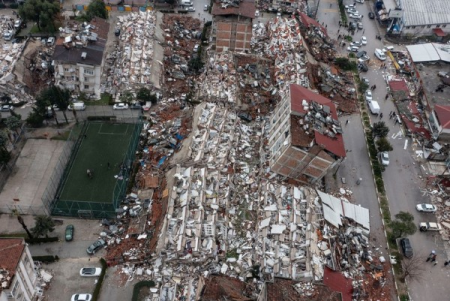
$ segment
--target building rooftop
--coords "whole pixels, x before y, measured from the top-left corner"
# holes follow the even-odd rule
[[[22,255],[25,245],[23,238],[0,238],[0,271],[6,271],[10,277],[5,278],[7,283],[4,283],[3,279],[1,280],[0,291],[4,288],[8,288],[15,273],[18,264]]]
[[[304,13],[300,11],[299,15],[301,22],[307,26],[312,26],[310,25],[317,27],[321,29],[323,33],[327,34],[327,29],[318,22],[312,18],[311,18]]]
[[[438,76],[439,72],[450,72],[450,68],[448,65],[428,64],[416,64],[416,70],[418,71],[420,79],[422,83],[423,91],[425,95],[431,109],[436,105],[450,105],[450,86],[443,86],[442,90],[438,91],[438,87],[443,84],[442,80],[444,78]]]
[[[434,110],[438,119],[439,119],[439,124],[445,129],[450,129],[450,106],[436,105],[434,108]]]
[[[339,157],[345,157],[346,155],[344,143],[342,135],[342,129],[338,119],[336,107],[332,101],[314,92],[299,85],[294,84],[290,85],[291,109],[291,114],[298,117],[291,119],[292,144],[304,147],[310,146],[311,139],[313,134],[317,145]]]
[[[252,0],[246,0],[242,1],[234,0],[225,0],[223,1],[218,1],[214,2],[211,12],[212,16],[226,16],[224,15],[233,16],[241,16],[249,18],[254,19],[256,10],[255,2]]]
[[[400,3],[402,3],[402,7],[404,11],[404,21],[406,26],[412,26],[434,24],[443,24],[450,23],[450,14],[448,13],[450,10],[450,1],[446,0],[430,0],[426,1],[420,0],[405,0]]]

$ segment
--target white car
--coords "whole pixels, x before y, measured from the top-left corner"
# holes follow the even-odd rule
[[[92,295],[90,294],[75,294],[73,295],[72,296],[71,301],[91,301],[92,299]]]
[[[365,93],[365,98],[367,102],[369,102],[373,100],[372,92],[369,90],[368,89]]]
[[[351,42],[350,45],[351,46],[361,47],[362,46],[361,42],[357,41],[353,41],[355,42]]]
[[[388,166],[389,164],[389,157],[388,152],[381,152],[380,154],[381,164],[385,166]]]
[[[347,50],[351,52],[357,52],[359,51],[359,47],[357,46],[351,46],[347,47]]]
[[[349,4],[351,5],[345,5],[345,9],[352,8],[356,6],[353,4]]]
[[[195,12],[195,8],[192,6],[190,6],[185,9],[189,12]]]
[[[423,203],[424,204],[418,204],[416,205],[416,209],[420,212],[432,213],[437,211],[435,210],[437,210],[435,206],[431,204],[427,204]]]
[[[122,103],[118,103],[114,105],[113,108],[114,110],[118,110],[127,109],[129,108],[128,104]]]
[[[353,19],[360,19],[362,18],[362,14],[361,16],[360,14],[356,12],[357,13],[350,14],[349,17]]]
[[[367,45],[367,38],[364,36],[362,36],[361,39],[361,44],[363,45]]]
[[[260,14],[259,10],[256,10],[255,13],[255,17],[259,17],[260,15]]]
[[[361,80],[363,82],[368,85],[369,85],[370,82],[368,78],[364,77],[362,77]]]
[[[386,53],[388,51],[393,51],[394,50],[394,46],[386,46],[381,50]]]
[[[208,11],[209,7],[209,5],[204,5],[204,6],[203,10],[206,11]]]
[[[101,268],[91,267],[85,267],[80,269],[80,276],[91,277],[101,276],[100,275],[102,270]]]

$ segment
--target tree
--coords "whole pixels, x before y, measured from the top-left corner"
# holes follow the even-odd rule
[[[22,19],[36,22],[39,30],[54,31],[54,21],[56,17],[60,10],[60,5],[58,1],[44,0],[27,0],[19,9],[19,14]]]
[[[63,89],[57,86],[52,86],[47,88],[42,91],[37,99],[37,102],[42,102],[42,106],[47,110],[48,105],[51,109],[57,123],[58,123],[56,116],[55,108],[52,105],[56,105],[63,113],[66,123],[68,123],[68,118],[67,120],[66,112],[70,104],[71,92],[67,89]]]
[[[151,94],[153,93],[148,89],[146,88],[142,88],[138,91],[137,95],[137,99],[138,99],[144,102],[150,101],[153,105],[157,103],[157,98],[155,94]]]
[[[35,227],[31,228],[31,231],[35,237],[45,236],[48,237],[48,233],[54,231],[55,227],[55,226],[54,222],[50,216],[36,216],[35,219]]]
[[[6,118],[5,123],[8,129],[17,133],[18,133],[17,131],[20,127],[21,126],[21,122],[20,119],[15,116],[8,116],[10,117]]]
[[[44,117],[44,116],[38,113],[34,107],[33,110],[33,111],[29,113],[29,114],[26,120],[27,124],[34,128],[38,128],[42,126],[43,125]]]
[[[335,64],[340,68],[346,71],[357,70],[357,66],[355,62],[351,61],[348,58],[342,57],[335,59]]]
[[[7,164],[11,158],[11,153],[4,149],[0,148],[0,164],[3,165]]]
[[[101,18],[103,19],[107,19],[108,17],[108,12],[106,8],[106,6],[104,2],[99,0],[94,0],[96,1],[92,1],[88,6],[87,11],[87,16],[89,17],[89,21],[90,20],[96,16]]]
[[[29,230],[28,229],[23,219],[19,214],[17,217],[18,221],[22,226],[23,228],[26,232],[29,238],[29,239],[33,239],[33,237]]]
[[[200,56],[200,52],[199,52],[197,57],[190,59],[188,63],[188,67],[193,70],[197,72],[204,66],[203,62],[201,60]]]
[[[3,151],[7,151],[7,150],[6,146],[9,140],[8,135],[4,130],[1,130],[0,133],[0,149],[5,150]]]
[[[381,122],[377,122],[372,125],[372,134],[374,137],[378,137],[382,138],[383,137],[387,137],[387,136],[389,132],[389,128],[386,126],[384,121],[379,121]]]
[[[416,254],[415,254],[410,258],[405,258],[402,262],[402,273],[400,277],[401,281],[404,282],[408,277],[408,280],[412,281],[416,281],[420,282],[422,280],[423,276],[423,272],[425,271],[424,266],[424,259],[423,261],[424,256]]]
[[[384,137],[381,138],[376,141],[376,144],[379,152],[388,152],[393,150],[393,148],[389,141]]]
[[[395,215],[395,220],[392,220],[389,224],[389,225],[392,230],[394,240],[395,239],[399,238],[405,235],[410,235],[414,234],[417,230],[417,228],[414,222],[414,217],[411,213],[402,211],[399,212],[399,213]]]

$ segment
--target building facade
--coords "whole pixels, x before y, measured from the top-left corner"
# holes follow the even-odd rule
[[[341,128],[337,118],[336,107],[330,100],[299,85],[292,84],[285,95],[277,105],[270,119],[270,128],[268,132],[268,146],[270,154],[269,160],[272,171],[304,184],[314,184],[325,176],[328,171],[338,165],[345,156],[345,151]]]
[[[0,241],[0,301],[29,301],[34,300],[37,289],[36,285],[38,279],[35,266],[32,257],[24,239],[20,238],[1,238]]]

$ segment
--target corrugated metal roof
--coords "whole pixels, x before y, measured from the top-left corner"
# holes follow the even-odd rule
[[[450,62],[450,45],[434,43],[426,43],[424,44],[412,45],[406,46],[407,49],[414,63],[415,62],[426,62],[439,61]]]
[[[325,193],[318,190],[319,191],[317,191],[322,202],[329,206],[332,210],[336,212],[337,214],[342,215],[344,214],[342,209],[341,200],[331,195]]]
[[[404,12],[404,22],[405,26],[416,26],[432,24],[446,24],[450,23],[450,1],[446,0],[403,0],[402,5]]]
[[[366,208],[350,203],[342,201],[342,203],[344,210],[344,214],[346,217],[351,219],[370,231],[370,223],[369,210]]]
[[[338,228],[342,225],[341,220],[341,216],[334,211],[329,207],[327,205],[323,206],[324,219],[337,228]]]

